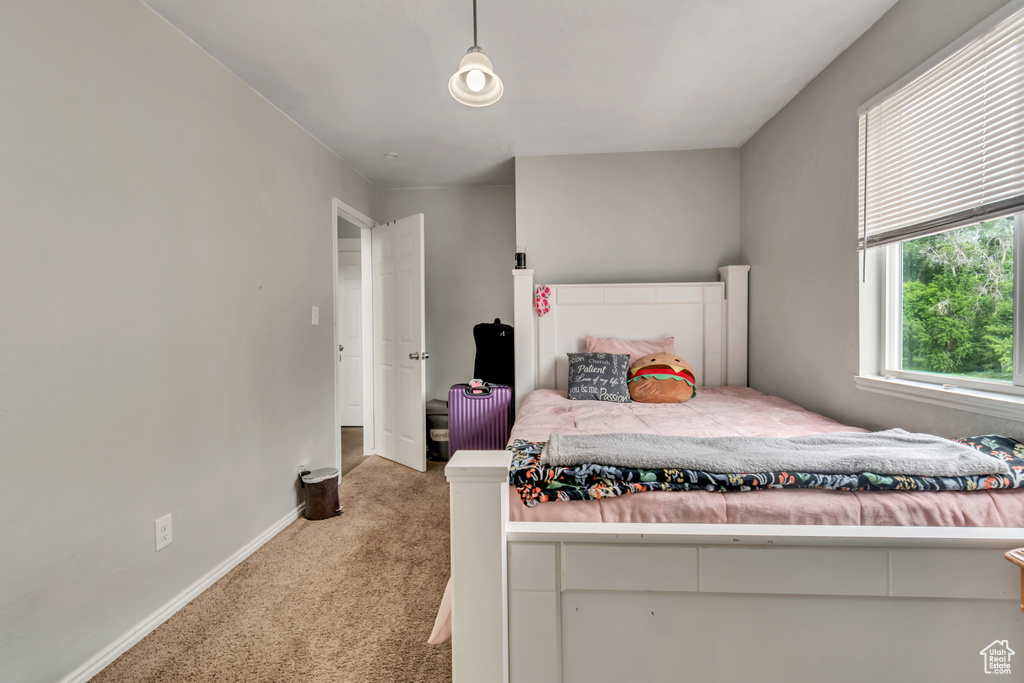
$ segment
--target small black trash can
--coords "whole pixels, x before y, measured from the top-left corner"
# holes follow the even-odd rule
[[[301,476],[302,486],[305,492],[305,518],[309,520],[320,520],[332,517],[340,514],[340,508],[338,492],[339,482],[339,470],[335,468],[322,468],[307,472],[303,472]]]
[[[449,461],[449,410],[447,401],[435,399],[426,402],[427,442],[427,458],[434,461]]]

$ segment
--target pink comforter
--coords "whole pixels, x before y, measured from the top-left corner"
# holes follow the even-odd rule
[[[733,493],[705,492],[648,492],[598,500],[542,503],[531,508],[524,506],[515,490],[510,488],[510,517],[512,521],[537,521],[859,525],[884,526],[1024,526],[1024,491],[849,492],[820,490],[780,489]],[[840,431],[866,431],[841,424],[782,399],[744,387],[702,388],[694,399],[682,404],[616,404],[593,401],[570,401],[558,390],[538,390],[524,399],[511,438],[545,442],[553,432],[579,434],[623,432],[694,436],[764,436],[785,437]]]
[[[898,491],[854,492],[806,489],[782,489],[725,493],[700,491],[678,492],[647,492],[597,500],[542,503],[528,509],[514,488],[509,488],[511,521],[824,525],[984,527],[1024,527],[1024,490],[902,492]],[[569,401],[561,391],[541,390],[531,393],[523,402],[510,438],[545,442],[551,433],[589,434],[618,432],[692,436],[764,436],[785,437],[840,431],[864,431],[811,412],[785,400],[744,387],[701,388],[696,397],[683,404],[617,404],[594,401]],[[450,580],[430,640],[434,644],[447,640],[450,635]]]

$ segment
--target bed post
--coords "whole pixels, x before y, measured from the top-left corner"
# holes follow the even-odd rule
[[[514,336],[515,390],[515,407],[517,412],[524,397],[536,388],[536,319],[533,308],[534,298],[534,271],[530,269],[514,269],[513,273],[514,293]]]
[[[734,265],[719,268],[720,280],[725,283],[725,293],[727,306],[726,329],[727,338],[726,349],[726,386],[747,386],[748,382],[747,374],[748,364],[747,348],[748,338],[748,327],[749,265]]]
[[[450,486],[451,569],[452,583],[452,683],[508,683],[508,602],[506,529],[508,522],[508,471],[510,456],[509,451],[457,451],[444,470]]]

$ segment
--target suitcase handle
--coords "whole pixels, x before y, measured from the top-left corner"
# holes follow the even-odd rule
[[[463,388],[466,395],[470,397],[478,397],[487,396],[491,394],[494,385],[489,385],[485,383],[484,385],[475,387],[466,384]]]

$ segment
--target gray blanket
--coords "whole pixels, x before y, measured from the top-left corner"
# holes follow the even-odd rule
[[[999,474],[1009,473],[1009,466],[1004,462],[964,445],[930,434],[910,433],[900,429],[869,433],[842,432],[787,438],[752,437],[689,437],[623,433],[588,435],[552,434],[541,455],[541,465],[566,467],[590,463],[640,469],[685,469],[717,473],[750,473],[784,471],[852,474],[866,472],[889,475],[910,475],[940,477]]]

